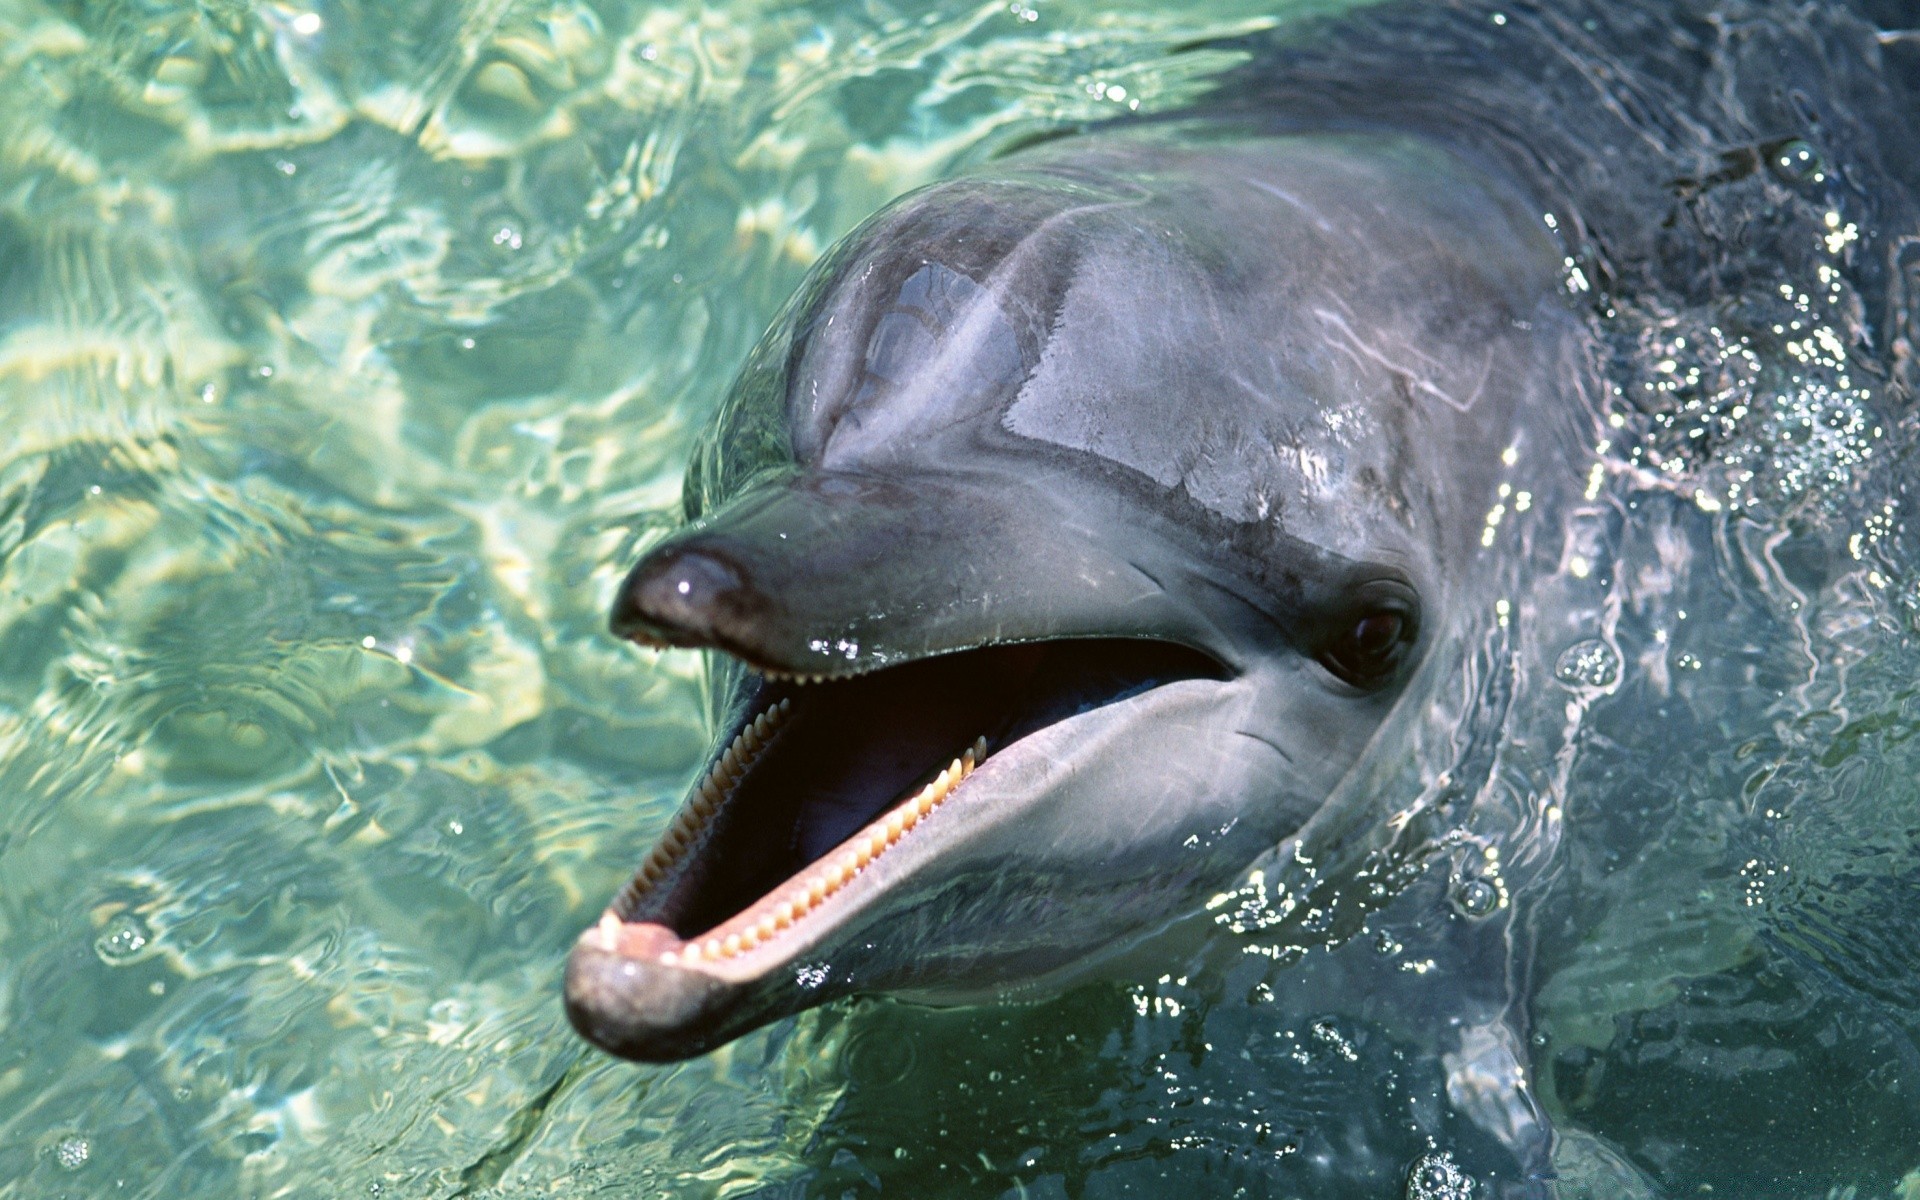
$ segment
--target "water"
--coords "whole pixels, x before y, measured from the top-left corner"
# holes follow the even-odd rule
[[[878,1001],[836,1006],[676,1068],[632,1068],[584,1052],[558,1014],[560,960],[663,823],[704,746],[697,660],[615,645],[602,629],[609,593],[637,547],[672,522],[687,444],[756,336],[817,253],[890,196],[1056,123],[1178,108],[1246,52],[1191,45],[1308,11],[1220,0],[1198,5],[673,6],[627,3],[0,4],[0,763],[0,1196],[1062,1195],[1466,1195],[1512,1177],[1475,1064],[1436,1057],[1410,1011],[1466,991],[1524,1006],[1534,1092],[1563,1135],[1553,1157],[1572,1194],[1908,1197],[1920,1189],[1920,956],[1909,933],[1920,910],[1916,549],[1905,506],[1915,420],[1868,338],[1849,248],[1870,215],[1839,215],[1781,272],[1789,289],[1724,308],[1624,304],[1595,320],[1617,387],[1588,509],[1512,517],[1500,532],[1567,565],[1513,608],[1513,648],[1542,669],[1502,694],[1486,672],[1475,805],[1356,918],[1296,881],[1252,882],[1222,903],[1216,962],[1030,1004],[935,1013]],[[1771,148],[1767,170],[1817,215],[1829,162],[1795,142]],[[1891,291],[1914,296],[1911,257],[1892,257]],[[1555,611],[1598,615],[1592,629],[1552,627]]]

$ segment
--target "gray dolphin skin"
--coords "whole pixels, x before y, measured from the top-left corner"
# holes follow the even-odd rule
[[[1570,320],[1560,251],[1535,205],[1498,172],[1414,139],[1374,134],[1256,135],[1227,126],[1171,124],[1052,142],[909,197],[872,220],[826,260],[749,365],[693,469],[688,527],[648,553],[622,588],[614,628],[643,644],[711,647],[736,663],[717,760],[648,864],[572,952],[567,1009],[582,1034],[614,1053],[650,1061],[695,1055],[764,1022],[854,990],[962,1000],[1035,979],[1062,979],[1166,924],[1327,813],[1417,674],[1450,661],[1436,651],[1493,611],[1481,534],[1511,462],[1547,470],[1571,460],[1573,423],[1517,420],[1568,389]]]
[[[1634,15],[1561,22],[1517,5],[1510,72],[1382,84],[1447,38],[1494,37],[1507,19],[1396,4],[1385,18],[1266,60],[1288,82],[1180,119],[1101,128],[1033,145],[896,202],[826,255],[754,353],[697,450],[686,484],[686,526],[647,552],[618,593],[612,627],[636,643],[712,650],[718,739],[709,767],[639,872],[571,952],[564,993],[571,1021],[610,1053],[653,1062],[696,1056],[765,1023],[854,992],[964,1003],[1090,976],[1194,911],[1265,856],[1351,862],[1381,837],[1380,778],[1448,721],[1447,690],[1525,564],[1488,545],[1513,496],[1577,496],[1589,474],[1600,391],[1576,258],[1615,280],[1728,282],[1717,266],[1658,253],[1679,164],[1711,163],[1725,145],[1775,146],[1796,118],[1733,134],[1580,98],[1592,81],[1554,69],[1559,37],[1648,38]],[[1591,101],[1601,156],[1506,95],[1564,108]],[[1652,41],[1660,88],[1684,77],[1680,40]],[[1835,18],[1831,46],[1871,48],[1866,26]],[[1391,54],[1376,34],[1396,19],[1421,34]]]

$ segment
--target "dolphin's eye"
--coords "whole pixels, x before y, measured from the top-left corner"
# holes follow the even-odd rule
[[[1382,607],[1361,610],[1321,650],[1320,659],[1329,671],[1352,686],[1372,690],[1391,682],[1398,672],[1417,631],[1411,613],[1397,608]]]

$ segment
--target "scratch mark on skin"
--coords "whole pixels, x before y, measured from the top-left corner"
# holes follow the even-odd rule
[[[1296,196],[1272,184],[1256,179],[1246,180],[1254,188],[1281,200],[1292,206],[1309,217],[1320,230],[1327,233],[1335,232],[1333,226],[1318,209],[1309,205]]]
[[[1154,574],[1136,562],[1129,559],[1127,563],[1128,567],[1146,580],[1160,593],[1165,593],[1167,590],[1163,582]]]
[[[1290,765],[1295,761],[1292,755],[1280,745],[1258,734],[1245,730],[1234,730],[1236,734],[1250,739],[1267,747],[1272,750]]]

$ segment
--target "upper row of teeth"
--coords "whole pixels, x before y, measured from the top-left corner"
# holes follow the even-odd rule
[[[829,677],[823,674],[799,674],[768,670],[759,672],[762,676],[772,681],[795,684],[816,684],[825,682]]]
[[[843,681],[867,675],[888,665],[881,657],[870,657],[856,661],[850,660],[831,673],[816,673],[790,672],[778,669],[754,667],[755,672],[769,681],[794,684],[817,684],[829,681]]]
[[[910,799],[900,803],[887,817],[853,839],[804,878],[796,882],[753,923],[738,931],[687,943],[680,952],[668,951],[661,956],[664,963],[724,958],[750,950],[784,930],[836,892],[937,808],[986,756],[987,742],[983,736]]]
[[[737,734],[702,781],[691,800],[679,810],[669,828],[649,853],[629,886],[634,897],[657,884],[692,845],[745,774],[748,767],[770,741],[791,710],[792,701],[785,698],[757,716]]]

